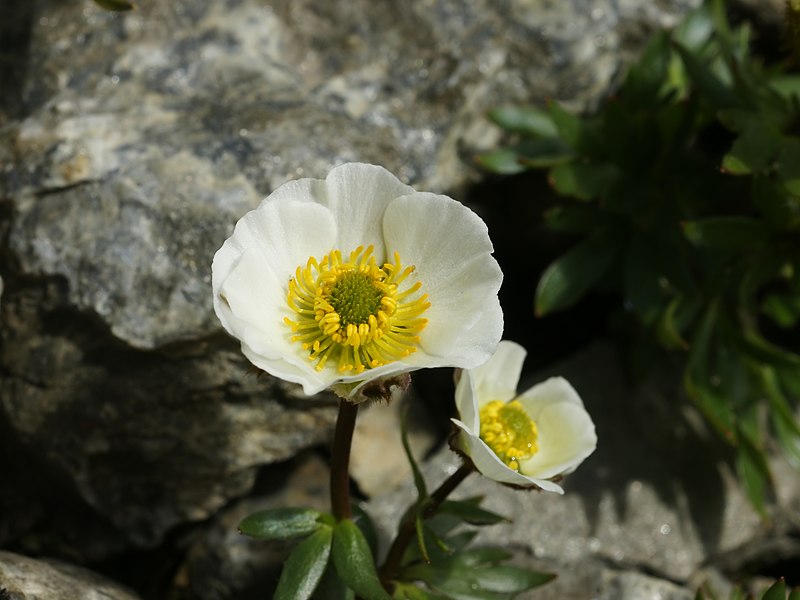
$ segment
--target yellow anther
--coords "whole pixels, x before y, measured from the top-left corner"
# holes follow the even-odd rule
[[[518,471],[520,462],[532,457],[538,450],[537,442],[538,432],[536,424],[526,411],[521,403],[516,400],[506,403],[496,400],[488,403],[482,407],[479,414],[480,424],[480,437],[510,469]]]
[[[400,285],[414,270],[413,266],[403,267],[398,253],[394,253],[394,262],[378,266],[373,255],[374,248],[360,246],[347,254],[346,262],[340,250],[334,249],[320,260],[313,256],[308,259],[305,267],[298,267],[288,286],[287,303],[295,318],[284,317],[284,322],[294,334],[289,339],[301,343],[317,370],[322,370],[332,357],[339,372],[346,374],[355,374],[402,358],[415,352],[420,339],[416,334],[425,328],[428,320],[420,317],[430,306],[426,296],[418,293],[423,284],[419,281],[401,290]]]

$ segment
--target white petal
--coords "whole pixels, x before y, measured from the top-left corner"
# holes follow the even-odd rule
[[[530,416],[537,421],[539,412],[549,405],[564,402],[576,405],[583,408],[583,403],[577,392],[567,380],[562,377],[552,377],[521,393],[517,398],[523,405]]]
[[[471,370],[472,375],[475,381],[478,408],[494,400],[506,402],[515,397],[517,386],[527,352],[522,346],[514,342],[504,340],[499,342],[496,351],[487,362]]]
[[[291,331],[283,321],[284,317],[293,315],[285,300],[286,292],[281,283],[270,270],[263,267],[263,258],[257,249],[250,249],[243,254],[233,268],[227,279],[222,282],[215,300],[218,316],[227,330],[241,341],[243,352],[251,362],[272,375],[321,390],[325,387],[324,378],[313,369],[299,343],[290,342]]]
[[[333,249],[336,238],[336,226],[333,216],[329,210],[319,204],[305,200],[286,199],[280,202],[268,201],[269,197],[256,209],[245,214],[237,224],[232,235],[218,252],[212,265],[213,283],[225,278],[237,256],[250,249],[257,249],[263,257],[264,268],[269,269],[282,280],[289,281],[298,266],[305,266],[309,257],[313,256],[319,259]]]
[[[520,464],[520,471],[532,477],[547,478],[571,472],[595,450],[597,440],[594,425],[590,417],[583,407],[570,402],[561,402],[547,405],[540,411],[535,419],[539,433],[538,440],[539,451],[532,457]]]
[[[478,409],[478,399],[475,385],[475,381],[472,375],[472,370],[463,370],[455,391],[455,402],[457,411],[461,421],[467,424],[472,431],[479,431],[480,427]]]
[[[463,450],[467,453],[475,466],[481,474],[501,483],[522,486],[535,485],[545,490],[563,494],[563,489],[553,482],[538,479],[524,475],[513,470],[503,463],[491,449],[463,423],[456,419],[451,419],[462,431],[459,441]]]
[[[421,333],[421,348],[437,366],[456,366],[472,368],[488,360],[502,335],[502,313],[497,295],[502,279],[502,272],[491,254],[492,248],[485,223],[472,211],[449,197],[426,193],[416,193],[396,199],[388,206],[384,218],[384,234],[388,252],[398,251],[404,264],[416,266],[414,277],[423,283],[422,291],[428,294],[431,306],[425,314],[429,324]]]
[[[387,259],[383,238],[382,223],[385,209],[394,199],[414,192],[413,188],[404,184],[388,171],[380,166],[358,163],[347,163],[339,166],[331,170],[325,180],[326,195],[320,201],[329,208],[334,216],[338,228],[337,246],[345,255],[361,245],[365,246],[374,245],[376,261],[380,264]]]

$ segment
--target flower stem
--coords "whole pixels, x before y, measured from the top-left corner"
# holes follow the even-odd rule
[[[408,511],[406,517],[400,524],[397,535],[394,540],[380,571],[380,577],[384,587],[397,575],[403,555],[408,545],[414,537],[416,532],[416,511]],[[471,473],[475,470],[472,462],[465,462],[431,494],[423,512],[421,516],[423,520],[430,518],[435,514],[440,505],[455,488]]]
[[[349,463],[352,438],[358,409],[358,405],[341,398],[333,441],[330,480],[331,505],[333,515],[337,520],[348,519],[352,516],[350,501]]]

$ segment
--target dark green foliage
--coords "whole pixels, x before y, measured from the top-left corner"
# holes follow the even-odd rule
[[[571,114],[554,101],[545,108],[504,108],[493,111],[489,118],[516,136],[516,144],[478,159],[485,168],[500,173],[514,173],[531,168],[547,170],[550,184],[564,200],[544,217],[554,230],[579,237],[573,248],[546,268],[535,291],[535,313],[540,316],[567,308],[598,287],[617,292],[637,326],[666,348],[686,353],[685,385],[689,394],[714,428],[735,448],[738,471],[752,503],[762,512],[772,484],[764,453],[766,435],[771,429],[792,464],[800,467],[800,426],[797,421],[798,387],[791,382],[800,368],[800,77],[781,64],[765,68],[750,53],[750,31],[747,24],[732,28],[726,18],[723,0],[711,0],[691,14],[675,30],[655,35],[637,63],[631,67],[616,97],[608,99],[596,114],[583,117]],[[770,419],[759,417],[767,406]]]
[[[96,4],[103,8],[107,10],[118,12],[127,11],[134,9],[135,5],[127,0],[94,0]]]
[[[779,579],[758,597],[761,600],[787,600],[787,592],[789,593],[788,600],[800,600],[800,589],[788,590],[786,585],[783,579]],[[695,600],[724,600],[705,586],[696,593]],[[755,600],[756,597],[751,594],[746,594],[740,587],[736,587],[727,600]]]

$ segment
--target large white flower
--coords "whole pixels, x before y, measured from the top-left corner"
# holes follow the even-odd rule
[[[499,482],[524,487],[536,486],[544,490],[563,493],[563,489],[550,479],[572,472],[595,450],[597,440],[593,422],[574,388],[563,378],[554,376],[518,395],[516,390],[526,352],[519,344],[503,340],[489,361],[474,369],[464,371],[456,388],[456,404],[460,418],[452,421],[461,429],[454,441],[455,447],[469,456],[476,468],[484,475]]]
[[[254,365],[275,376],[301,384],[309,396],[339,383],[353,396],[360,385],[369,380],[426,367],[457,366],[468,369],[488,360],[502,334],[503,319],[497,295],[502,279],[485,223],[469,209],[447,196],[415,191],[380,166],[352,163],[333,168],[325,179],[301,179],[283,184],[238,222],[232,235],[215,254],[212,267],[213,304],[225,330],[240,340],[243,353]]]

